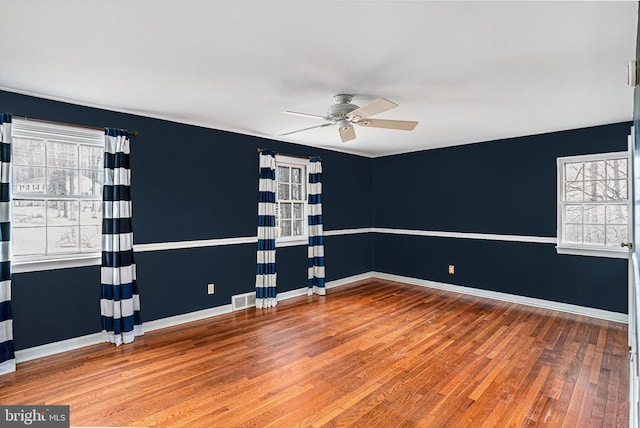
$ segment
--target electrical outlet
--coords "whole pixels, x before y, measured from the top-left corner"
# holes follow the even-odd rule
[[[208,294],[212,295],[212,293],[213,295],[215,290],[214,287],[214,283],[209,283],[208,286]]]
[[[455,266],[453,265],[449,265],[448,268],[448,272],[451,276],[452,275],[455,273]]]

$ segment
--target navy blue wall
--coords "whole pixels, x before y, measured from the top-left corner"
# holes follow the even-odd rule
[[[626,150],[630,123],[617,124],[384,157],[373,160],[373,221],[375,227],[423,230],[556,237],[556,159],[561,156]],[[627,261],[620,259],[558,255],[553,244],[538,244],[464,239],[438,238],[376,234],[374,238],[374,267],[376,271],[574,304],[627,313]],[[448,275],[448,264],[456,265],[456,275]]]
[[[80,106],[0,91],[0,110],[21,116],[99,127],[110,126],[139,131],[140,135],[132,140],[132,186],[134,235],[136,244],[242,237],[256,236],[258,146],[287,154],[323,157],[323,205],[325,230],[371,227],[371,160],[363,157],[133,115]],[[176,250],[141,252],[136,255],[143,320],[148,321],[231,303],[231,295],[252,291],[255,280],[255,243],[226,246]],[[99,267],[68,269],[18,274],[13,275],[13,297],[15,346],[17,350],[100,331],[99,302]],[[327,281],[372,271],[371,238],[368,234],[326,237]],[[279,248],[277,255],[279,292],[306,287],[306,246]],[[216,295],[206,295],[206,285],[210,282],[216,282]]]
[[[630,126],[626,123],[398,155],[373,159],[150,118],[75,105],[0,91],[0,111],[36,118],[101,127],[111,125],[141,132],[132,142],[133,218],[136,244],[255,236],[258,161],[256,147],[268,148],[283,153],[306,156],[317,155],[323,158],[325,230],[374,227],[555,237],[556,231],[556,158],[560,156],[625,150]],[[626,260],[557,255],[553,244],[542,244],[375,234],[326,236],[327,280],[339,279],[372,270],[626,313]],[[218,247],[141,252],[136,255],[144,321],[148,321],[227,304],[232,295],[253,290],[255,266],[255,244],[243,244]],[[78,268],[17,274],[13,277],[14,334],[16,350],[99,332],[99,267]],[[279,292],[306,286],[306,246],[279,248],[277,255]],[[216,295],[206,295],[206,283],[216,282]],[[456,275],[447,275],[447,264],[456,264]]]

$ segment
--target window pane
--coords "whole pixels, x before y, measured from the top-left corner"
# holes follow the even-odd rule
[[[582,243],[583,239],[582,238],[582,225],[568,224],[564,226],[564,241],[571,243]]]
[[[44,201],[34,200],[13,200],[13,210],[12,227],[17,228],[23,227],[44,226],[45,224],[45,216]]]
[[[12,232],[12,251],[14,256],[31,255],[45,255],[46,237],[46,228],[43,226],[41,227],[13,228]]]
[[[292,209],[292,207],[290,203],[281,203],[280,206],[280,218],[283,219],[291,219]]]
[[[616,159],[612,160],[606,160],[607,178],[610,179],[627,179],[627,159]]]
[[[86,196],[101,196],[103,174],[102,172],[91,170],[82,170],[80,173],[80,194]]]
[[[103,166],[103,161],[104,151],[102,147],[92,146],[86,146],[82,145],[80,148],[80,168],[85,169],[90,169],[101,170]]]
[[[582,205],[567,205],[563,208],[565,209],[564,221],[568,223],[580,223],[583,221],[582,210]]]
[[[302,169],[300,168],[291,168],[291,182],[294,183],[302,183]]]
[[[628,214],[627,209],[628,209],[626,205],[615,204],[611,204],[606,207],[606,220],[607,224],[622,224],[626,225],[628,222]]]
[[[78,201],[65,201],[60,200],[56,201],[48,201],[47,220],[49,226],[70,225],[77,225],[79,221],[78,205]]]
[[[60,253],[79,252],[79,226],[72,227],[70,226],[51,226],[47,228],[48,253]]]
[[[13,176],[12,191],[15,193],[45,193],[45,167],[17,166],[13,166]]]
[[[606,187],[605,185],[605,181],[584,181],[584,200],[589,201],[600,201],[605,199],[605,191]]]
[[[583,201],[583,182],[576,182],[574,183],[566,183],[565,188],[565,201]]]
[[[585,244],[595,244],[604,245],[605,242],[604,237],[604,233],[605,229],[604,225],[584,225],[584,235],[583,239]]]
[[[626,178],[621,180],[607,180],[607,186],[606,193],[607,199],[614,200],[627,200],[627,182]]]
[[[14,138],[12,145],[12,162],[15,164],[22,165],[45,166],[45,148],[44,141],[40,140],[34,140],[22,138]]]
[[[279,182],[286,183],[290,182],[289,171],[289,167],[278,166],[277,171],[277,181]]]
[[[583,176],[583,168],[584,164],[581,162],[576,163],[566,163],[564,167],[565,169],[564,174],[565,172],[565,178],[564,176],[565,181],[582,181],[584,177]]]
[[[47,151],[47,162],[49,166],[65,168],[78,168],[78,145],[74,144],[54,142],[48,142]]]
[[[623,242],[627,242],[628,239],[627,234],[627,225],[617,225],[615,226],[607,226],[606,231],[607,245],[610,245],[618,247]]]
[[[293,229],[293,235],[296,236],[300,236],[304,235],[303,225],[303,221],[301,220],[294,220],[293,223],[294,228]]]
[[[293,218],[296,219],[302,219],[304,210],[303,209],[303,204],[301,203],[294,203],[293,206]]]
[[[584,179],[593,181],[598,180],[603,180],[605,177],[605,161],[593,161],[589,162],[584,162]]]
[[[47,186],[47,193],[55,195],[78,195],[77,176],[77,170],[73,170],[54,168],[48,169]]]
[[[276,213],[275,230],[275,234],[276,238],[281,236],[280,220],[279,219]]]
[[[291,220],[280,220],[280,227],[281,235],[279,236],[291,236],[292,234],[292,224]]]
[[[88,226],[80,226],[80,243],[82,252],[101,251],[101,225],[92,225]]]
[[[289,200],[290,198],[289,187],[291,187],[287,184],[278,184],[278,200]]]
[[[586,225],[588,223],[591,224],[605,224],[605,205],[584,205],[584,217],[583,221]]]
[[[302,186],[300,185],[291,185],[291,193],[292,191],[291,199],[294,200],[302,200]]]
[[[101,225],[102,215],[102,203],[98,201],[81,201],[80,204],[80,224],[85,225],[96,224]]]

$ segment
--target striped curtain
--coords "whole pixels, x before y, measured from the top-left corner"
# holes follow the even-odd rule
[[[13,345],[13,318],[11,304],[11,253],[10,224],[11,216],[10,203],[11,157],[11,126],[12,118],[10,114],[0,113],[0,374],[12,372],[16,370],[16,364]]]
[[[269,308],[277,305],[275,249],[275,220],[276,198],[276,178],[275,174],[276,168],[275,153],[268,150],[262,150],[259,156],[259,189],[258,212],[258,224],[257,233],[258,237],[256,283],[256,308]]]
[[[130,158],[130,143],[125,130],[105,128],[104,178],[103,191],[102,260],[101,277],[101,310],[103,334],[105,341],[118,345],[133,342],[135,337],[143,334],[140,312],[140,301],[136,281],[136,266],[134,262],[130,184],[131,179]]]
[[[323,237],[322,202],[322,166],[320,157],[311,157],[308,172],[308,224],[308,295],[316,294],[321,295],[326,295],[325,280],[324,246]]]

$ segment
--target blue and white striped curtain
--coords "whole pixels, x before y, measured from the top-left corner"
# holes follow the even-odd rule
[[[275,222],[276,198],[276,178],[275,173],[276,169],[275,152],[263,149],[259,156],[259,189],[258,212],[258,224],[257,233],[258,237],[257,256],[256,289],[256,308],[269,308],[277,305],[276,277]]]
[[[131,180],[130,157],[130,143],[125,130],[105,128],[105,137],[103,200],[101,291],[101,310],[103,334],[105,341],[114,343],[118,346],[123,343],[133,342],[135,337],[143,334],[140,312],[140,301],[136,281],[136,266],[134,260],[130,184]]]
[[[324,251],[322,210],[322,166],[320,157],[311,157],[308,172],[308,228],[308,295],[316,294],[321,295],[326,295],[325,282],[325,274]]]
[[[16,370],[16,364],[13,343],[13,318],[11,304],[11,245],[10,232],[11,226],[10,222],[11,204],[10,192],[11,170],[11,126],[12,118],[10,114],[0,112],[0,374],[12,372]]]

